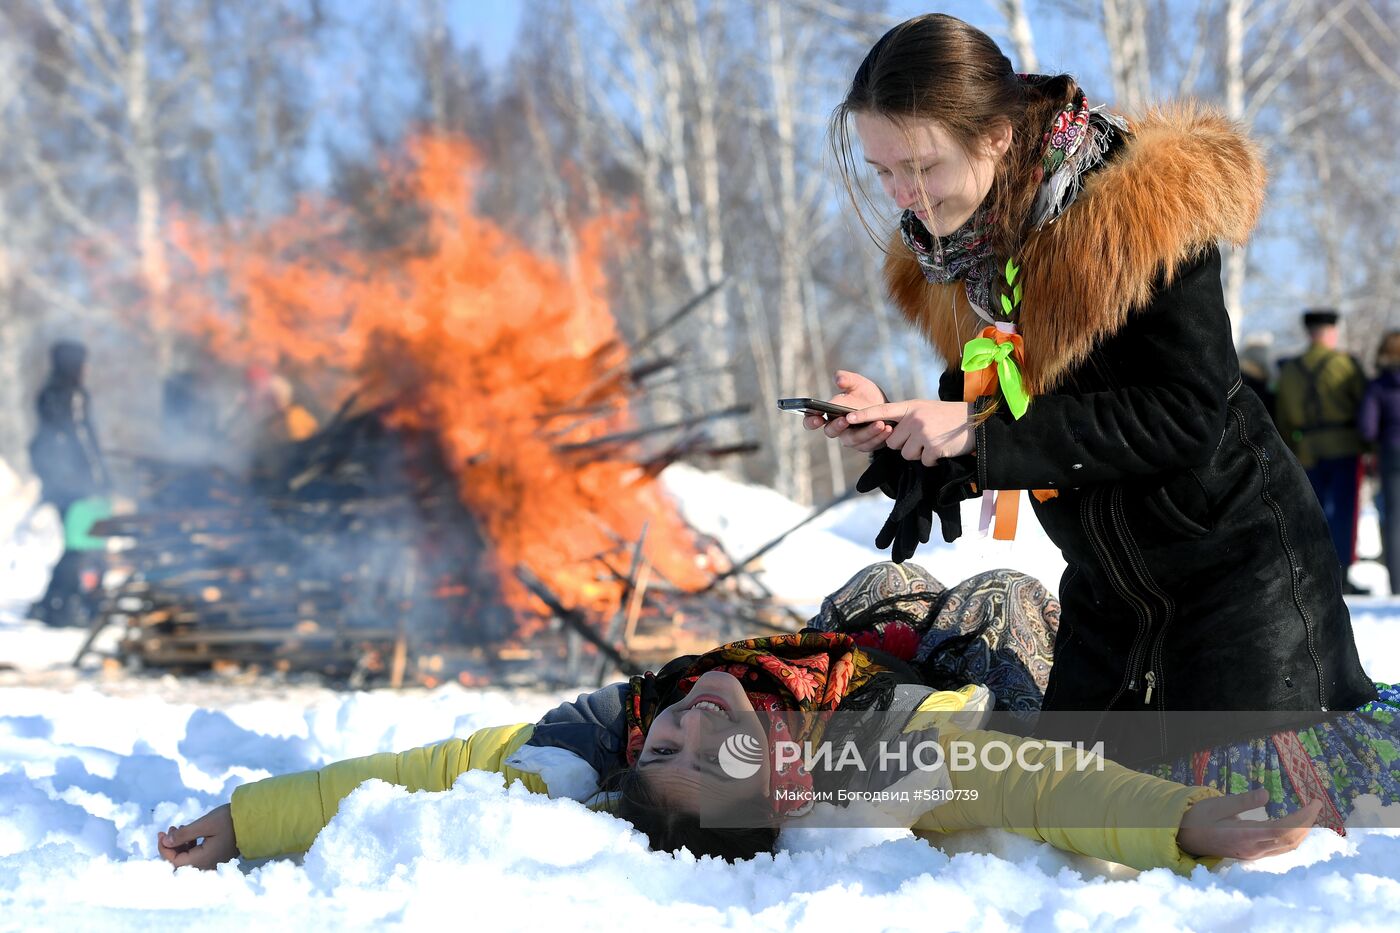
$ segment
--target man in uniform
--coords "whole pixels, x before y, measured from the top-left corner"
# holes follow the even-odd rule
[[[1285,362],[1280,369],[1276,401],[1276,418],[1280,433],[1303,465],[1324,511],[1343,572],[1344,592],[1355,594],[1366,592],[1347,581],[1346,574],[1353,561],[1360,488],[1360,456],[1364,448],[1356,423],[1365,385],[1363,370],[1355,358],[1339,350],[1339,313],[1329,308],[1305,311],[1302,322],[1309,335],[1309,347],[1302,356]]]

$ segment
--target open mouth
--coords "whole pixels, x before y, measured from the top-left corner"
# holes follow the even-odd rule
[[[732,721],[732,713],[727,704],[719,698],[712,694],[705,694],[691,701],[685,709],[699,709],[706,712],[721,714]]]

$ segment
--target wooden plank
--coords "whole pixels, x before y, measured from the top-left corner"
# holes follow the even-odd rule
[[[342,641],[356,643],[371,641],[394,642],[397,636],[397,629],[346,629],[343,634],[323,631],[307,631],[299,632],[294,629],[266,628],[244,631],[193,631],[185,633],[145,635],[141,638],[132,640],[133,644],[158,641],[163,644],[203,645],[228,645],[258,643],[276,643],[290,641]]]
[[[516,575],[531,592],[543,601],[560,620],[600,651],[608,655],[614,664],[627,676],[642,672],[633,662],[596,633],[581,612],[563,606],[543,582],[525,565],[517,565]]]

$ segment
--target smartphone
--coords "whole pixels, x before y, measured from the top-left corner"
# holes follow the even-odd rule
[[[798,398],[783,398],[778,400],[778,407],[782,410],[798,411],[808,414],[824,415],[830,417],[834,417],[856,411],[857,409],[839,405],[818,399],[806,397]]]

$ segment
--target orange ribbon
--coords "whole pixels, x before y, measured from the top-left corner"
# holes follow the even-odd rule
[[[964,402],[973,402],[983,396],[996,394],[998,385],[996,365],[988,365],[982,369],[964,373]],[[1009,342],[1013,344],[1013,357],[1018,365],[1024,370],[1024,341],[1020,334],[1003,331],[990,324],[977,336],[994,340],[997,345]]]
[[[1003,490],[996,496],[993,538],[999,540],[1014,540],[1018,519],[1020,495],[1018,490]],[[982,396],[995,395],[998,389],[997,371],[993,364],[980,370],[964,373],[964,402],[972,403]],[[982,330],[979,337],[992,339],[999,345],[1010,341],[1014,346],[1013,357],[1024,373],[1024,342],[1022,336],[1016,333],[1008,333],[990,324]],[[1041,503],[1059,495],[1057,490],[1030,490],[1031,494]],[[988,489],[983,495],[992,493]]]

